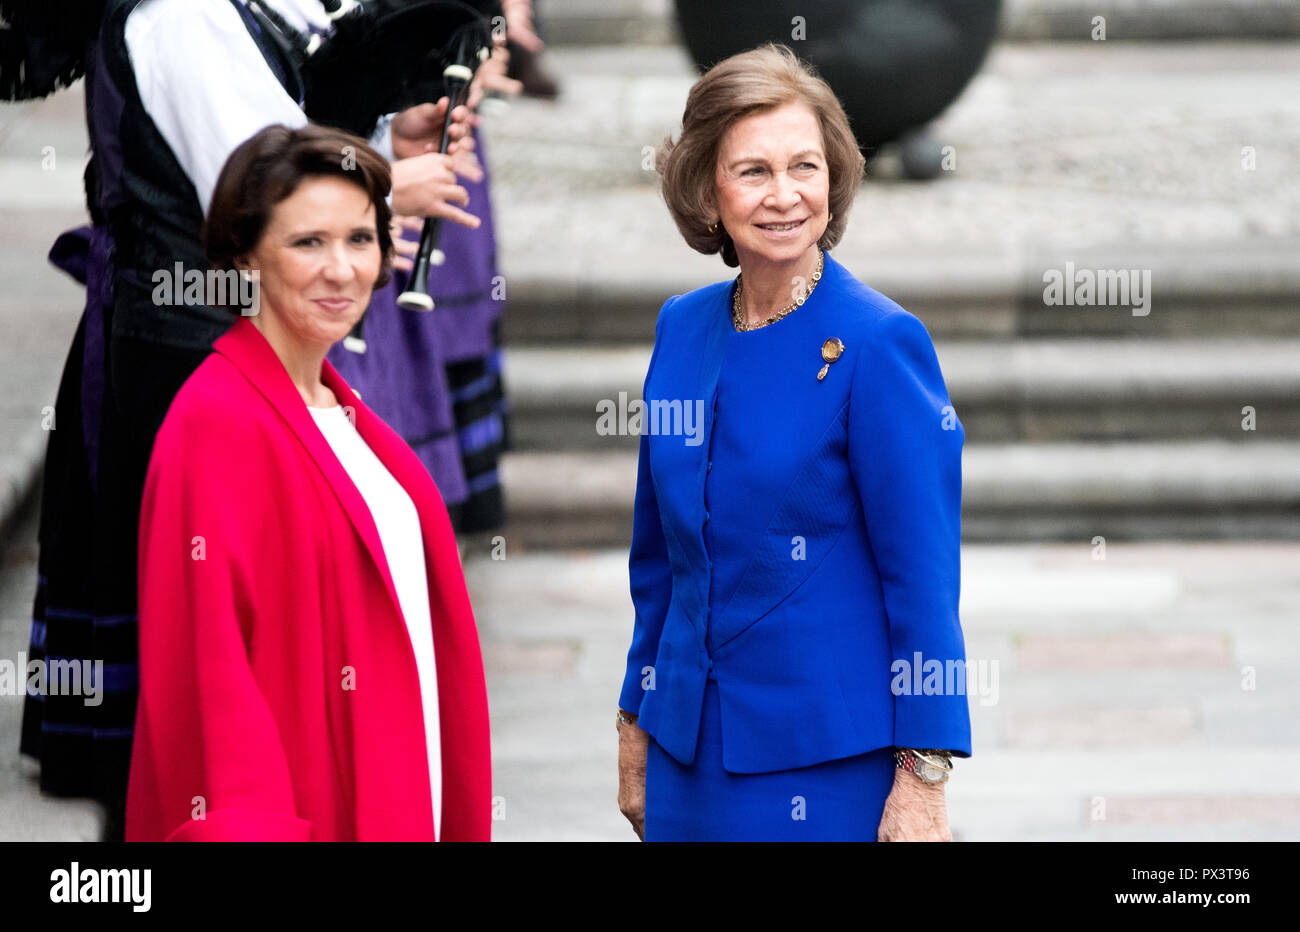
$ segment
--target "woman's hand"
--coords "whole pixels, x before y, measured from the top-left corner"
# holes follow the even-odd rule
[[[644,841],[644,832],[646,769],[650,736],[635,724],[617,722],[619,737],[618,760],[619,787],[618,804],[621,812],[631,824],[639,839]]]
[[[468,206],[469,196],[465,188],[456,183],[453,156],[432,152],[421,155],[400,159],[392,164],[392,209],[395,214],[420,217],[438,216],[475,229],[480,225],[480,219],[454,205]]]
[[[878,830],[877,841],[952,841],[947,818],[943,783],[928,784],[917,776],[896,767],[893,787],[886,800]]]

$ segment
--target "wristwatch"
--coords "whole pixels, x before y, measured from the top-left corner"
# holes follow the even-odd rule
[[[946,782],[952,770],[951,753],[942,749],[922,749],[898,748],[894,754],[897,768],[916,775],[926,783],[931,784]]]
[[[627,712],[620,708],[619,707],[617,714],[617,722],[621,724],[636,724],[639,716]]]

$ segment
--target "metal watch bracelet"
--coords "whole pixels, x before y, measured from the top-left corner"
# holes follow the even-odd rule
[[[947,782],[952,769],[951,753],[942,749],[925,749],[897,748],[894,753],[896,768],[915,775],[928,784]]]

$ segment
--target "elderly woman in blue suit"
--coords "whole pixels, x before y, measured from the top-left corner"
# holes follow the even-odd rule
[[[740,268],[738,277],[671,298],[660,311],[644,392],[648,415],[641,439],[629,576],[636,618],[618,710],[620,808],[644,840],[950,840],[943,791],[953,758],[971,756],[964,641],[958,617],[962,427],[952,407],[929,334],[917,318],[859,280],[826,252],[840,240],[864,165],[843,110],[830,88],[785,47],[769,45],[726,59],[703,76],[689,94],[679,141],[666,140],[656,155],[665,201],[688,245]],[[675,412],[703,414],[703,430]]]

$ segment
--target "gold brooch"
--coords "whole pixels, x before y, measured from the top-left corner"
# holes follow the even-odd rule
[[[829,338],[824,343],[821,349],[821,354],[825,363],[817,375],[818,381],[824,380],[831,364],[840,358],[845,348],[844,344],[839,338]]]

